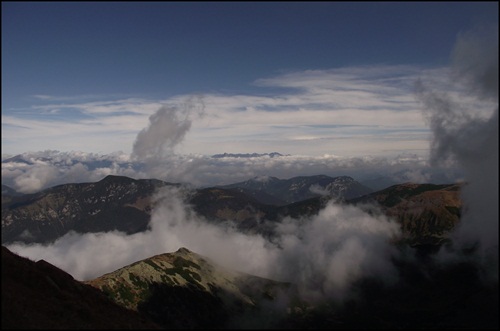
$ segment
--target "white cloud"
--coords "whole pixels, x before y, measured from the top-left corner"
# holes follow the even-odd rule
[[[431,156],[431,164],[439,164],[452,160],[457,161],[464,170],[466,184],[463,189],[464,209],[461,221],[453,236],[456,253],[460,253],[462,249],[478,245],[476,253],[482,261],[486,276],[498,281],[498,187],[499,183],[498,174],[499,165],[498,150],[498,128],[499,124],[498,111],[498,25],[486,27],[482,26],[460,35],[453,51],[453,81],[449,83],[459,85],[464,94],[454,95],[441,91],[437,91],[422,83],[419,87],[419,96],[427,111],[426,115],[433,133]],[[479,109],[465,102],[461,102],[465,98],[475,98],[484,105]]]
[[[229,95],[210,93],[202,95],[181,95],[162,100],[152,100],[133,98],[96,101],[79,103],[71,99],[67,102],[46,104],[59,99],[43,97],[44,104],[34,104],[30,109],[2,112],[2,148],[5,153],[16,154],[24,152],[51,149],[66,151],[76,150],[107,153],[118,151],[132,152],[134,142],[139,132],[147,127],[149,118],[162,107],[182,109],[188,104],[203,104],[205,115],[191,118],[190,130],[176,147],[178,153],[208,155],[226,152],[243,153],[278,151],[284,154],[298,154],[314,156],[333,153],[348,156],[373,155],[388,155],[411,151],[424,154],[428,149],[430,131],[421,113],[420,106],[413,95],[413,84],[418,77],[433,87],[444,87],[443,76],[450,75],[447,68],[422,68],[410,66],[373,66],[319,70],[298,71],[256,81],[263,88],[286,88],[272,96],[251,94]],[[468,103],[478,102],[471,98],[464,101]],[[310,140],[297,140],[308,136]]]
[[[24,153],[20,155],[25,162],[14,161],[12,162],[2,162],[2,184],[8,185],[20,192],[25,193],[31,193],[60,184],[84,182],[93,182],[103,179],[107,174],[128,176],[134,178],[144,178],[146,175],[129,162],[130,155],[122,153],[116,153],[104,155],[91,153],[75,152],[62,152],[49,150],[33,153]]]
[[[181,247],[185,247],[195,252],[208,257],[225,267],[268,278],[294,282],[306,299],[313,301],[329,298],[341,300],[348,294],[350,285],[362,276],[378,277],[386,281],[394,281],[397,277],[390,259],[397,254],[389,241],[400,234],[396,224],[382,216],[374,217],[358,208],[330,204],[316,216],[307,220],[286,219],[277,228],[278,239],[273,244],[259,235],[249,235],[238,232],[230,227],[224,227],[209,223],[195,213],[184,201],[183,189],[163,188],[157,195],[157,206],[152,214],[150,231],[129,235],[115,231],[80,235],[73,232],[67,234],[50,245],[30,245],[14,244],[7,247],[18,254],[36,260],[43,259],[61,268],[80,280],[88,280],[157,254],[175,251]]]
[[[277,266],[271,273],[299,285],[302,292],[308,298],[314,300],[326,297],[342,300],[348,292],[349,285],[362,277],[373,276],[389,282],[397,280],[396,271],[389,258],[397,256],[396,248],[389,242],[400,235],[400,229],[398,224],[382,216],[371,216],[358,207],[337,205],[331,201],[323,210],[309,220],[302,220],[286,219],[278,226],[278,231],[281,235],[280,245],[283,249],[273,263]]]
[[[300,155],[290,155],[272,158],[268,156],[245,158],[230,157],[218,158],[197,154],[183,155],[174,153],[140,160],[145,162],[132,161],[130,154],[122,153],[107,154],[76,152],[49,151],[33,153],[24,153],[20,156],[27,162],[14,161],[2,163],[2,183],[24,193],[30,193],[53,186],[70,182],[94,182],[100,180],[107,175],[122,175],[137,179],[144,178],[154,178],[170,182],[189,183],[197,187],[228,184],[246,180],[258,176],[272,176],[284,179],[293,177],[322,174],[334,177],[348,175],[359,181],[387,176],[398,182],[412,181],[424,183],[428,182],[451,183],[461,179],[461,172],[453,163],[442,166],[430,166],[426,158],[415,154],[404,154],[393,157],[345,157],[327,154],[315,157]]]

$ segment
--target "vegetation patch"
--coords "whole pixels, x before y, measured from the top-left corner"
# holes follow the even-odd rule
[[[146,289],[149,287],[148,283],[141,278],[132,273],[130,273],[129,276],[129,278],[136,287],[142,290]]]
[[[119,296],[124,302],[133,303],[135,297],[130,288],[122,284],[120,284],[117,289]]]
[[[144,262],[151,266],[156,270],[159,271],[163,271],[163,269],[152,261],[150,260],[145,260]]]
[[[176,257],[173,263],[175,267],[193,267],[199,270],[202,268],[197,264],[191,261],[185,259],[181,257]]]
[[[202,268],[198,264],[180,257],[178,257],[173,262],[174,266],[173,268],[165,269],[164,268],[163,272],[168,275],[173,275],[178,274],[188,282],[191,283],[201,282],[202,278],[199,274],[191,270],[192,267],[199,270]],[[174,280],[178,285],[178,282],[174,276]]]
[[[112,298],[114,297],[114,294],[112,290],[109,286],[105,284],[106,285],[103,285],[101,289],[102,291],[107,297]]]
[[[139,277],[132,273],[129,273],[129,278],[132,282],[138,289],[139,290],[138,295],[141,301],[147,300],[151,295],[150,290],[150,286],[148,282]]]
[[[194,281],[201,282],[201,276],[195,272],[189,271],[184,275],[182,275],[184,279],[185,279],[193,283]]]
[[[169,276],[168,276],[164,274],[163,273],[160,277],[160,278],[162,281],[162,283],[169,284],[173,283],[172,282]]]

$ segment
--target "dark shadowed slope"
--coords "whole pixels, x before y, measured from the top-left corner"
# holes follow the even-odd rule
[[[136,312],[129,310],[117,305],[110,300],[101,292],[92,286],[81,283],[65,272],[43,260],[35,262],[11,252],[6,247],[2,246],[2,271],[1,329],[160,329],[156,324],[142,317]]]

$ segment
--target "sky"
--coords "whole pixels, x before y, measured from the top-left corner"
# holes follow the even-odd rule
[[[7,2],[2,3],[2,158],[23,153],[49,150],[106,154],[121,152],[140,158],[151,154],[208,155],[223,153],[278,153],[316,157],[331,155],[346,157],[389,157],[406,154],[428,157],[432,132],[422,113],[422,105],[415,96],[415,82],[419,80],[449,93],[459,93],[461,88],[449,83],[451,53],[458,37],[478,25],[498,24],[498,3],[494,2],[192,2]],[[480,108],[492,108],[464,96],[463,101]],[[168,126],[173,123],[181,124],[181,130]],[[138,138],[148,136],[154,143]]]

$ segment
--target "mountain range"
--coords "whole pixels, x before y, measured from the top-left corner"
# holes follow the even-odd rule
[[[460,221],[462,202],[460,196],[462,184],[398,184],[374,192],[346,176],[333,178],[322,175],[281,180],[273,177],[256,178],[226,186],[196,189],[153,179],[137,180],[120,176],[108,176],[98,182],[60,185],[32,194],[22,194],[2,188],[2,328],[57,328],[188,329],[209,328],[232,329],[248,328],[297,329],[416,329],[456,328],[498,329],[498,283],[483,284],[478,266],[470,261],[442,266],[432,259],[432,254],[447,243],[449,234]],[[199,252],[191,251],[189,247],[149,257],[87,281],[77,281],[72,276],[43,260],[35,262],[10,252],[6,246],[17,241],[28,243],[49,243],[69,232],[93,233],[117,230],[130,234],[142,232],[148,229],[152,211],[157,205],[156,193],[167,186],[180,189],[187,204],[207,222],[220,225],[228,224],[242,232],[259,233],[270,239],[274,235],[275,227],[283,218],[303,219],[319,213],[332,199],[341,204],[358,206],[373,214],[381,212],[401,225],[402,234],[397,243],[402,249],[425,248],[416,259],[395,258],[393,262],[397,269],[398,282],[388,285],[368,276],[353,283],[351,291],[356,294],[341,304],[335,301],[310,302],[300,297],[295,284],[268,279],[224,268]]]
[[[375,192],[365,187],[349,176],[333,177],[319,175],[307,177],[297,177],[285,180],[272,177],[254,178],[244,182],[218,187],[192,189],[184,188],[185,200],[200,215],[209,222],[230,224],[240,230],[272,236],[274,224],[287,216],[297,218],[316,214],[332,199],[346,204],[371,203],[381,208],[385,214],[401,223],[404,236],[415,243],[435,242],[443,239],[459,220],[461,207],[460,184],[400,184]],[[110,175],[98,182],[59,185],[36,193],[20,195],[11,189],[2,192],[2,245],[17,241],[27,243],[50,243],[70,231],[81,233],[94,233],[116,230],[131,234],[144,231],[148,228],[157,190],[163,187],[181,187],[181,185],[153,179],[136,179]]]
[[[157,188],[166,185],[175,185],[157,180],[135,180],[127,177],[113,176],[108,176],[96,183],[63,184],[33,194],[19,195],[2,194],[2,243],[17,241],[28,243],[36,242],[41,243],[53,241],[71,230],[81,233],[92,232],[102,232],[116,230],[131,234],[146,230],[149,222],[149,214],[152,207],[150,199]]]
[[[267,156],[271,158],[275,157],[284,156],[284,155],[277,152],[272,152],[270,153],[228,153],[216,154],[212,155],[212,158],[222,158],[226,157],[239,158],[249,158]]]
[[[284,205],[319,196],[327,196],[331,198],[346,200],[353,198],[362,196],[374,191],[356,181],[352,177],[346,176],[331,177],[324,175],[318,175],[316,176],[300,176],[287,179],[281,179],[274,177],[265,176],[255,177],[249,180],[228,185],[218,186],[221,188],[230,189],[234,189],[254,197],[259,201],[263,203],[277,205]]]

